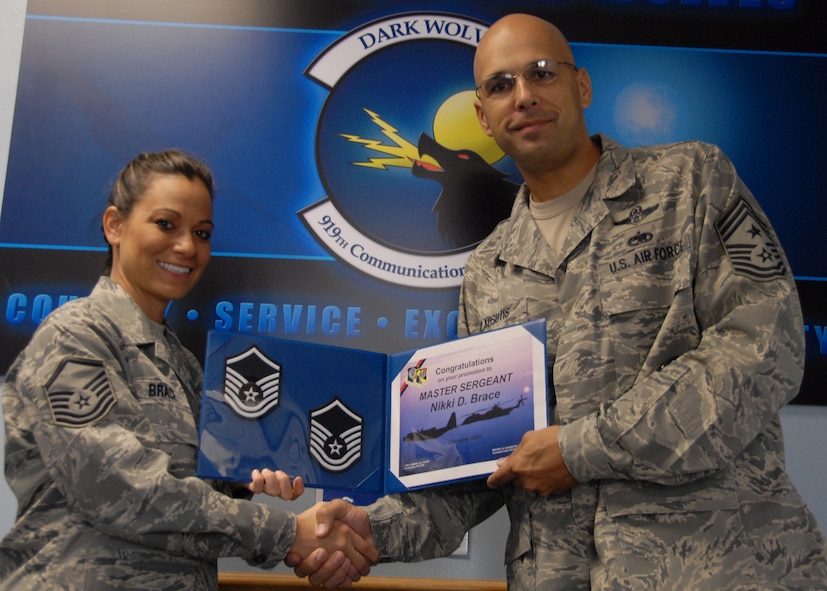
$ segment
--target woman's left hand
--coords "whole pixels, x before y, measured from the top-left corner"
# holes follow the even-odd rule
[[[291,481],[290,476],[284,472],[280,470],[273,471],[269,469],[257,470],[252,471],[251,482],[245,486],[254,494],[264,493],[287,500],[293,500],[299,497],[304,491],[304,485],[301,477],[297,477]]]

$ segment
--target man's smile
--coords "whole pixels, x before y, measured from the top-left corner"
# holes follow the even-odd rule
[[[538,129],[554,121],[555,119],[549,116],[550,117],[535,117],[530,119],[513,122],[509,127],[509,131],[518,132],[528,130],[530,131]]]

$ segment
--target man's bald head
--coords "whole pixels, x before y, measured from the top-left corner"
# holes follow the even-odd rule
[[[537,55],[559,61],[574,62],[573,54],[565,37],[558,28],[546,20],[527,14],[510,14],[496,21],[485,33],[479,43],[474,57],[474,76],[477,85],[484,78],[496,72],[495,64],[500,63],[496,59],[515,46],[537,46]]]

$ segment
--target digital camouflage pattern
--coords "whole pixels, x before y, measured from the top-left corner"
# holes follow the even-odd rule
[[[217,589],[217,557],[238,555],[257,566],[272,567],[285,557],[296,533],[293,514],[227,495],[195,476],[197,421],[202,382],[201,367],[168,327],[151,322],[122,288],[104,276],[89,297],[64,304],[46,319],[7,373],[3,389],[3,409],[5,421],[5,474],[19,504],[16,523],[0,545],[0,589],[7,590],[203,590]]]
[[[824,536],[785,471],[779,409],[798,392],[804,364],[803,322],[795,284],[787,262],[767,219],[727,158],[714,146],[693,142],[628,150],[602,135],[594,138],[603,148],[596,176],[572,225],[558,261],[530,218],[525,186],[516,199],[511,218],[499,225],[468,260],[460,303],[460,334],[475,333],[538,318],[547,319],[550,414],[561,424],[560,443],[565,462],[580,485],[565,495],[540,496],[511,485],[491,492],[480,482],[391,497],[378,501],[370,510],[376,540],[384,559],[415,560],[450,554],[468,529],[505,504],[512,522],[505,555],[510,590],[798,591],[827,588]]]

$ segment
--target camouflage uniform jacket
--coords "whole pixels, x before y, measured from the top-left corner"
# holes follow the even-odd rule
[[[296,532],[292,514],[224,494],[194,476],[197,441],[197,420],[203,372],[169,328],[150,321],[121,287],[104,276],[89,297],[67,303],[48,316],[8,372],[2,389],[5,424],[5,474],[19,502],[16,522],[0,545],[0,590],[79,589],[83,590],[130,589],[199,590],[217,589],[217,557],[236,555],[262,567],[272,567],[285,556]]]
[[[467,263],[460,303],[460,334],[474,333],[537,318],[547,319],[550,413],[562,425],[559,436],[564,462],[580,484],[567,494],[539,496],[512,485],[492,492],[479,482],[389,497],[370,508],[374,534],[384,559],[415,560],[452,552],[466,530],[506,504],[512,524],[506,547],[507,574],[511,590],[798,590],[827,588],[824,537],[785,471],[779,408],[795,395],[802,379],[804,350],[803,321],[794,280],[768,221],[728,159],[714,146],[693,142],[649,148],[625,149],[604,136],[595,136],[602,149],[596,176],[575,218],[560,257],[553,255],[529,214],[526,187],[518,195],[511,215],[478,247]]]

